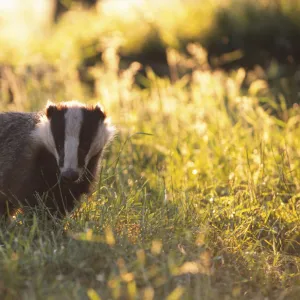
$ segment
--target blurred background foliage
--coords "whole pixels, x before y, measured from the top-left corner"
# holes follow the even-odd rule
[[[117,47],[120,57],[120,69],[126,69],[133,61],[141,62],[141,68],[137,71],[136,81],[142,88],[145,84],[146,67],[150,66],[158,76],[170,76],[168,49],[175,49],[190,56],[187,45],[192,42],[200,43],[207,52],[207,59],[211,69],[221,68],[227,71],[241,67],[248,71],[244,84],[248,87],[254,79],[265,79],[277,93],[284,96],[288,105],[299,103],[300,73],[298,65],[300,61],[300,3],[296,0],[209,0],[202,1],[188,0],[168,0],[164,1],[148,0],[133,0],[129,1],[115,0],[54,0],[50,1],[36,0],[15,1],[0,1],[0,39],[1,51],[0,55],[1,71],[0,76],[22,84],[28,74],[35,74],[37,79],[54,76],[58,82],[66,80],[79,81],[83,86],[85,95],[95,95],[95,79],[91,72],[91,68],[102,62],[103,50],[110,46]],[[2,91],[7,89],[6,98],[12,97],[14,83],[10,82],[10,87],[2,87]],[[9,73],[20,74],[19,78],[12,79]],[[78,89],[74,94],[78,95]]]

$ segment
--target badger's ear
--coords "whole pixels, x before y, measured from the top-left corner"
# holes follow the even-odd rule
[[[49,100],[48,99],[46,106],[46,115],[48,119],[52,119],[51,118],[53,114],[53,111],[54,113],[57,109],[57,107],[54,103]]]
[[[104,120],[106,117],[106,115],[103,108],[102,107],[98,102],[94,107],[94,111],[98,113],[100,117],[100,118]]]

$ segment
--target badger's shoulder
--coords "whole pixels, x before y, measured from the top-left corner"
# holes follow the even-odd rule
[[[5,113],[0,113],[0,185],[3,180],[3,176],[8,174],[7,172],[12,169],[17,168],[20,163],[30,158],[34,152],[34,148],[32,145],[32,140],[31,135],[34,131],[40,119],[40,113],[28,113],[10,112]]]
[[[40,116],[42,114],[35,112],[28,113],[14,112],[4,112],[0,113],[0,134],[4,134],[7,130],[13,130],[17,132],[18,132],[22,129],[27,131],[33,129],[38,122],[39,122]]]
[[[0,142],[1,144],[0,149],[0,153],[6,152],[9,149],[13,150],[16,149],[21,150],[19,147],[28,140],[31,134],[35,129],[40,119],[40,113],[27,113],[9,112],[7,113],[0,113]]]

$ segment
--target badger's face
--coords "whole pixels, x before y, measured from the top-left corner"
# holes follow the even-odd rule
[[[74,182],[80,180],[85,172],[91,159],[100,155],[104,147],[111,138],[113,134],[113,128],[107,123],[106,116],[99,105],[88,107],[78,102],[71,101],[58,104],[48,103],[46,109],[46,114],[45,122],[41,123],[39,136],[45,146],[55,157],[60,171],[60,175],[63,180],[69,182]]]

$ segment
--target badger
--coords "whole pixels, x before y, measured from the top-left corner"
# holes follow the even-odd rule
[[[89,193],[91,184],[95,181],[98,165],[101,159],[104,147],[112,140],[115,130],[109,121],[100,105],[88,106],[76,101],[64,102],[56,104],[48,101],[46,107],[43,111],[30,113],[10,112],[0,113],[0,216],[8,216],[13,214],[22,207],[35,207],[41,198],[47,209],[62,216],[71,211],[82,195]]]

